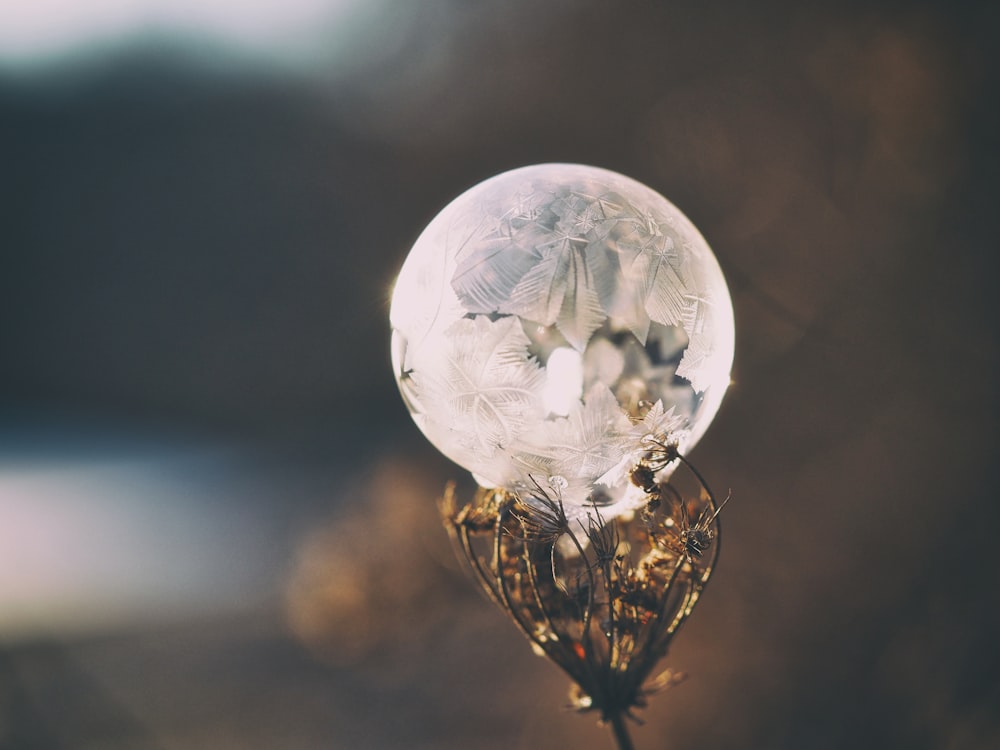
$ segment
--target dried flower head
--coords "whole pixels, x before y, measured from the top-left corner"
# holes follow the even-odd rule
[[[684,496],[672,486],[653,483],[648,491],[658,501],[632,517],[605,518],[595,506],[585,518],[568,520],[563,509],[558,478],[535,481],[519,495],[502,489],[480,490],[472,503],[456,511],[452,495],[445,523],[485,593],[505,611],[538,653],[551,659],[572,678],[571,705],[580,712],[597,712],[602,720],[611,723],[621,747],[630,747],[622,719],[645,705],[649,695],[678,682],[681,677],[669,672],[653,676],[675,633],[690,614],[712,572],[718,552],[720,507],[699,473],[670,446],[657,443],[641,465],[651,468],[676,459],[690,469],[700,488],[695,498]]]

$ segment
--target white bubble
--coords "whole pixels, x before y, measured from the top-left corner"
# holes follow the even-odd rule
[[[420,428],[441,451],[489,485],[512,488],[530,486],[545,477],[563,477],[563,500],[569,505],[585,505],[597,497],[612,505],[639,502],[635,493],[628,493],[627,471],[648,448],[647,435],[689,450],[715,415],[730,379],[735,334],[730,296],[717,261],[700,233],[674,205],[648,187],[614,172],[580,165],[548,164],[522,168],[493,177],[461,194],[435,218],[415,243],[397,279],[390,316],[393,329],[393,365],[405,400]]]

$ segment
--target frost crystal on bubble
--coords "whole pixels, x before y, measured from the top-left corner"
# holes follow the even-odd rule
[[[396,283],[391,314],[394,331],[393,359],[402,392],[419,425],[444,453],[473,472],[482,482],[514,489],[554,476],[565,477],[564,500],[568,506],[628,502],[627,471],[643,452],[643,437],[653,434],[690,449],[715,413],[728,382],[733,348],[732,312],[725,283],[710,249],[695,228],[672,204],[642,184],[608,171],[579,165],[549,164],[507,172],[470,189],[445,208],[418,239]]]
[[[545,375],[535,362],[529,360],[526,352],[529,341],[516,318],[510,317],[492,323],[487,317],[457,320],[445,331],[450,343],[438,367],[428,372],[425,381],[414,374],[420,388],[425,389],[424,401],[436,406],[435,420],[447,426],[458,446],[471,455],[492,456],[497,448],[512,445],[529,422],[540,420],[542,408],[538,393]]]
[[[521,474],[525,477],[559,475],[567,481],[568,487],[585,494],[590,490],[589,483],[581,485],[581,480],[599,478],[619,462],[629,446],[628,440],[631,423],[612,393],[605,385],[598,383],[591,388],[584,402],[579,403],[566,417],[542,422],[534,433],[524,441],[517,458]]]

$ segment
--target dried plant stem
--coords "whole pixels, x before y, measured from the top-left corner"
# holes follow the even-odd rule
[[[625,718],[623,714],[619,713],[610,718],[610,723],[612,731],[618,750],[634,750],[634,746],[632,742],[625,722]]]

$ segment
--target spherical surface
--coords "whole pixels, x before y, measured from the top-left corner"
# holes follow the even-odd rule
[[[391,308],[393,366],[404,400],[420,428],[440,451],[472,472],[481,484],[511,489],[554,488],[568,507],[613,506],[618,509],[641,503],[642,492],[629,481],[629,471],[649,448],[650,437],[688,451],[714,417],[729,381],[735,339],[731,300],[718,263],[701,234],[673,204],[649,188],[620,174],[583,165],[545,164],[513,170],[484,181],[457,197],[424,229],[408,256],[396,281]]]

